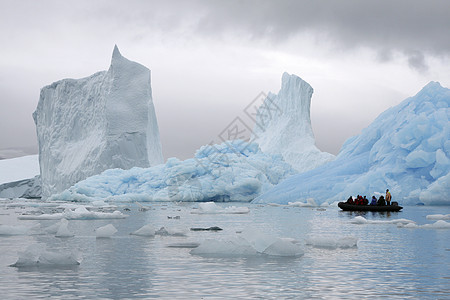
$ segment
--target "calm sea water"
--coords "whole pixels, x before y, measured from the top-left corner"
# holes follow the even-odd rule
[[[129,215],[127,219],[107,220],[69,220],[69,228],[76,236],[69,238],[58,238],[51,234],[0,236],[0,294],[3,299],[49,298],[58,299],[122,299],[126,298],[199,299],[203,298],[278,299],[355,299],[363,298],[384,299],[450,299],[450,229],[399,228],[393,224],[352,224],[351,220],[359,214],[340,211],[337,207],[323,209],[319,208],[283,207],[228,203],[219,204],[224,207],[235,205],[250,207],[250,213],[231,215],[200,215],[191,213],[198,204],[157,203],[148,205],[153,208],[143,213],[135,204],[124,204],[118,209]],[[256,228],[262,232],[280,237],[293,238],[303,245],[305,254],[300,257],[273,257],[265,256],[241,257],[209,257],[192,255],[189,248],[173,248],[168,246],[175,243],[201,242],[206,239],[226,239],[249,227]],[[17,261],[20,252],[28,245],[44,244],[51,251],[66,252],[70,249],[78,249],[83,259],[80,265],[71,267],[19,268],[9,266]],[[425,217],[431,214],[450,214],[450,207],[421,207],[411,206],[398,213],[368,213],[361,215],[370,220],[391,220],[403,218],[412,220],[420,224],[435,223]],[[357,247],[342,249],[321,248],[305,245],[305,239],[315,236],[326,236],[330,237],[353,236],[358,238]],[[22,225],[39,222],[43,228],[57,221],[25,221],[17,220],[17,215],[31,209],[27,207],[8,208],[9,201],[0,202],[0,224]],[[141,237],[128,234],[147,224],[151,224],[157,228],[185,229],[187,236],[167,236]],[[107,224],[113,224],[119,231],[110,238],[96,239],[94,229]],[[207,227],[220,226],[224,231],[190,231],[190,227]],[[123,211],[126,206],[132,211]]]

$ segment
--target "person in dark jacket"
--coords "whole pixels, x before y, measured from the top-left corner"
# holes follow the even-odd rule
[[[384,197],[385,196],[380,196],[377,203],[378,206],[385,206],[386,204]]]

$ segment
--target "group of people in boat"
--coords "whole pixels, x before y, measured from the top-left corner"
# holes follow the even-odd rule
[[[391,205],[391,201],[392,197],[390,191],[389,193],[389,189],[387,189],[386,192],[386,196],[381,195],[378,199],[374,196],[373,195],[370,204],[368,199],[364,196],[358,195],[354,200],[352,196],[350,196],[346,202],[347,203],[353,205],[368,205],[387,206]]]

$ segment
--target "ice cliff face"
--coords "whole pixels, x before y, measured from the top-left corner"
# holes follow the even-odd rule
[[[310,106],[313,89],[309,84],[297,76],[284,73],[282,77],[282,85],[281,89],[277,95],[270,93],[257,112],[256,123],[253,132],[254,141],[258,143],[262,151],[271,154],[281,154],[286,162],[292,165],[296,170],[301,172],[313,169],[321,165],[334,159],[334,155],[325,152],[321,152],[315,145],[315,140],[311,125],[310,114]]]
[[[404,204],[415,204],[419,202],[427,204],[450,204],[449,192],[450,188],[450,90],[442,87],[436,82],[430,82],[415,96],[407,99],[398,105],[385,111],[368,127],[359,135],[348,139],[343,146],[336,160],[310,171],[290,177],[268,192],[255,199],[255,202],[271,202],[284,203],[313,198],[319,203],[345,200],[351,195],[366,195],[370,197],[376,192],[382,193],[389,187],[394,201]]]
[[[152,99],[149,69],[135,62],[130,61],[122,56],[116,46],[113,52],[111,65],[108,71],[99,72],[89,77],[77,80],[65,79],[42,88],[38,105],[33,115],[36,126],[39,146],[39,158],[42,186],[42,195],[45,199],[52,194],[60,192],[81,180],[111,168],[149,167],[163,162],[158,126]]]

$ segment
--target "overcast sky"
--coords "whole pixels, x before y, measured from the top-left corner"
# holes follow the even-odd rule
[[[369,125],[381,112],[415,94],[430,81],[439,81],[442,86],[450,87],[450,1],[418,0],[362,1],[358,0],[332,1],[121,1],[17,1],[0,0],[0,157],[19,153],[15,150],[37,151],[35,128],[31,115],[38,103],[40,88],[62,78],[81,78],[109,68],[113,47],[117,43],[122,55],[151,69],[153,96],[165,157],[189,158],[200,145],[220,141],[218,136],[236,116],[245,119],[244,108],[261,92],[279,92],[283,72],[299,75],[314,88],[311,109],[311,118],[317,146],[322,150],[337,154],[344,141]]]

